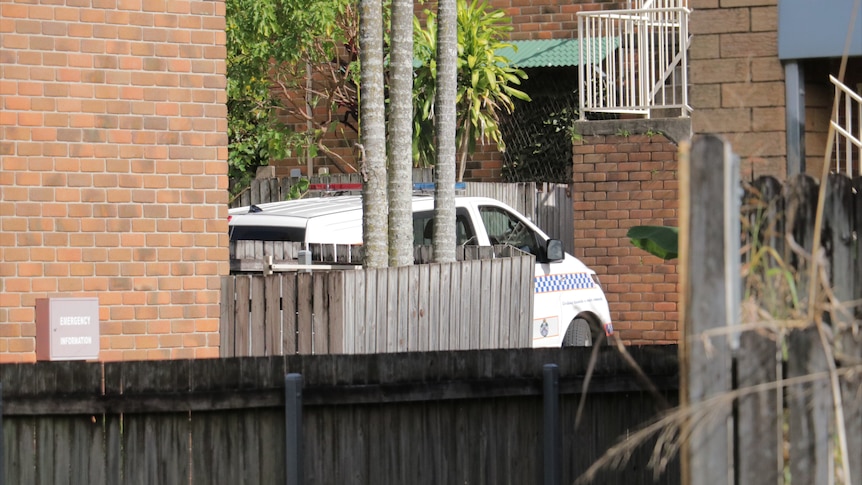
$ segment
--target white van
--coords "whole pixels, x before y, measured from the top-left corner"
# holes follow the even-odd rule
[[[535,255],[533,347],[558,347],[562,345],[590,345],[603,332],[610,336],[613,331],[608,304],[596,274],[575,257],[564,252],[560,241],[551,239],[525,217],[507,205],[494,199],[479,197],[456,197],[456,244],[487,246],[498,244],[509,244]],[[262,204],[231,209],[229,223],[230,240],[256,240],[335,244],[362,244],[362,196],[354,195],[302,199]],[[431,245],[434,197],[417,195],[413,199],[414,245]]]

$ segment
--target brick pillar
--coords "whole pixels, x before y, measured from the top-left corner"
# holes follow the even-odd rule
[[[607,135],[585,136],[573,145],[573,187],[575,256],[597,272],[609,302],[614,328],[627,344],[675,344],[679,339],[677,305],[679,299],[678,278],[676,261],[666,262],[632,246],[626,235],[629,228],[638,225],[677,225],[678,190],[677,183],[677,147],[662,135]]]
[[[49,296],[97,296],[100,302],[101,360],[161,359],[217,356],[220,276],[227,273],[227,156],[225,90],[225,6],[222,0],[62,0],[54,2],[0,3],[0,105],[0,354],[0,361],[34,361],[34,299]]]

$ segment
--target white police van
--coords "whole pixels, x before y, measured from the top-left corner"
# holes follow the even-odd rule
[[[494,199],[481,197],[456,197],[456,244],[487,246],[506,243],[535,255],[533,347],[558,347],[562,345],[590,345],[603,332],[609,336],[613,330],[608,304],[596,274],[575,257],[564,252],[560,241],[551,239],[525,217],[507,205]],[[229,209],[229,232],[231,241],[244,240],[289,241],[305,243],[342,244],[362,244],[362,201],[359,195],[348,195],[283,201]],[[427,195],[414,195],[412,200],[414,221],[414,245],[431,245],[434,199]]]

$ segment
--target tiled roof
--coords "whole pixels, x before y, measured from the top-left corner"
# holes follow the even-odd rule
[[[509,41],[514,46],[500,49],[495,54],[508,58],[512,66],[520,68],[577,66],[579,62],[579,41],[575,39],[544,39],[542,40],[525,40]],[[599,61],[607,55],[607,48],[602,48],[600,58],[594,61]],[[614,46],[618,45],[618,39],[615,39]],[[604,39],[598,40],[605,43]]]

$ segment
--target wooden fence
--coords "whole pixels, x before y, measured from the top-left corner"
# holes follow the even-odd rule
[[[689,413],[691,437],[682,453],[683,484],[733,483],[737,485],[783,484],[788,477],[795,484],[833,483],[841,476],[845,483],[862,483],[862,390],[858,365],[862,360],[862,335],[858,332],[862,297],[862,255],[856,236],[862,227],[862,180],[832,174],[826,181],[824,208],[819,232],[820,250],[814,249],[820,183],[803,174],[784,183],[766,177],[747,184],[741,208],[738,185],[731,177],[739,171],[727,145],[715,137],[704,137],[695,142],[680,177],[683,193],[680,237],[684,335],[681,356],[684,363],[682,401]],[[738,280],[741,230],[743,281]],[[811,265],[816,261],[818,265],[812,280]]]
[[[298,263],[300,251],[307,249],[310,253],[310,259],[311,263],[350,265],[362,265],[364,253],[362,245],[310,244],[306,247],[303,243],[287,241],[270,241],[242,240],[229,242],[230,268],[232,273],[247,272],[264,272],[270,259],[273,263]],[[425,252],[417,250],[415,260],[417,264],[428,261],[422,259]]]
[[[534,257],[509,247],[500,246],[495,248],[463,247],[459,254],[463,260],[453,263],[430,263],[397,268],[303,272],[292,271],[268,275],[238,274],[222,277],[220,334],[222,357],[294,354],[361,353],[531,347],[532,337]]]
[[[285,373],[302,374],[302,438],[298,452],[307,485],[336,485],[541,484],[544,467],[542,373],[544,364],[558,364],[562,483],[570,484],[605,451],[661,412],[664,399],[674,404],[678,383],[676,347],[630,348],[631,356],[660,392],[646,392],[627,361],[610,348],[600,349],[579,427],[574,422],[592,349],[536,349],[396,354],[302,356],[109,363],[55,362],[1,365],[2,399],[0,484],[101,485],[128,484],[286,484],[286,456],[292,456],[286,442]],[[655,441],[632,447],[632,457],[618,468],[603,470],[592,484],[675,485],[679,483],[679,462],[671,461],[655,482],[648,464]]]
[[[574,253],[574,213],[570,186],[561,184],[527,182],[519,183],[499,183],[467,182],[462,195],[490,197],[504,202],[523,214],[536,224],[551,237],[562,241],[567,252]],[[253,180],[250,186],[231,202],[230,207],[240,207],[262,203],[286,200],[291,188],[299,178],[282,177],[257,179]],[[362,181],[358,173],[344,175],[314,176],[309,180],[311,184],[330,183],[332,190],[314,190],[309,192],[309,196],[318,196],[337,193],[359,193],[359,191],[338,189],[344,184],[358,184]],[[415,169],[413,178],[416,182],[429,182],[433,180],[431,172],[425,169]]]

